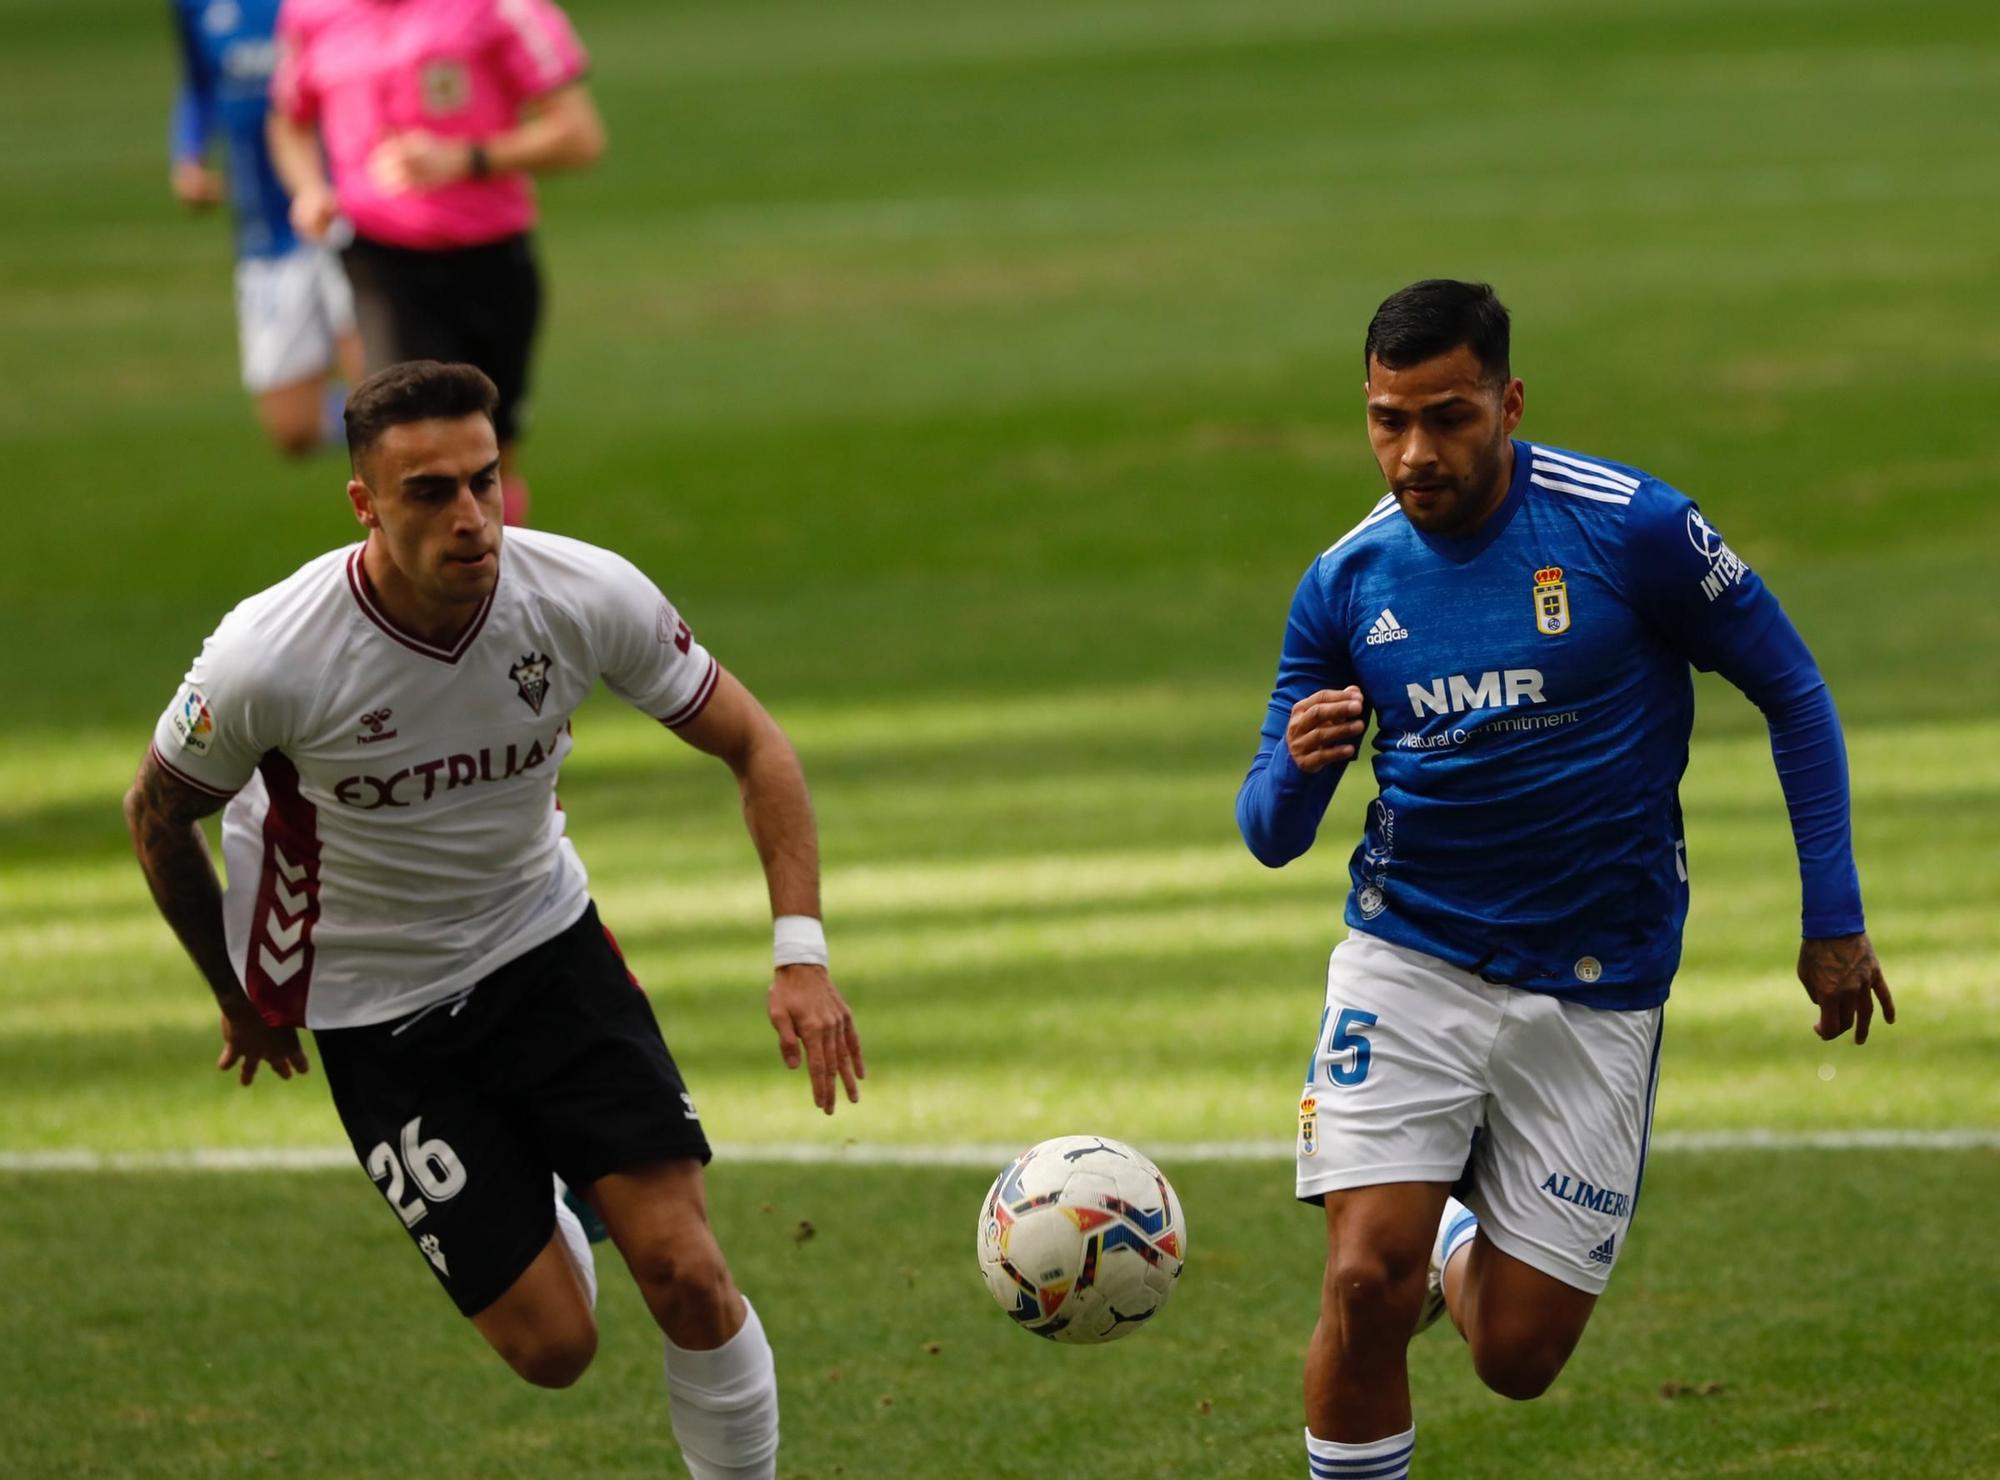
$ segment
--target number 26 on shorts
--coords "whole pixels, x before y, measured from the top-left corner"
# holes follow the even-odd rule
[[[402,1154],[401,1161],[387,1141],[379,1142],[366,1157],[365,1167],[378,1184],[385,1182],[383,1193],[408,1228],[424,1217],[430,1203],[448,1200],[464,1188],[467,1179],[465,1169],[453,1149],[441,1139],[421,1140],[420,1116],[406,1123],[401,1132]],[[415,1185],[414,1195],[405,1203],[404,1168]]]
[[[1328,1082],[1339,1087],[1356,1087],[1366,1079],[1370,1069],[1371,1047],[1365,1030],[1377,1024],[1377,1014],[1350,1008],[1341,1008],[1334,1020],[1332,1030],[1323,1047]],[[1351,1053],[1352,1058],[1343,1063],[1340,1057]]]

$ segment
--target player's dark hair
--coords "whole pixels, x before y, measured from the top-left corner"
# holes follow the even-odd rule
[[[1432,278],[1409,285],[1384,300],[1371,320],[1364,343],[1364,373],[1372,360],[1392,369],[1405,369],[1465,346],[1470,347],[1489,380],[1504,382],[1510,378],[1510,315],[1489,284]]]
[[[456,420],[476,413],[494,419],[499,398],[496,386],[488,376],[472,364],[416,360],[391,365],[368,376],[349,393],[343,414],[350,459],[358,474],[363,457],[390,427],[430,419]]]

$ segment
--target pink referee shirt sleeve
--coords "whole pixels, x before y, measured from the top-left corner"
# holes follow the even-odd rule
[[[492,60],[515,102],[523,102],[540,97],[581,77],[587,68],[587,56],[566,14],[550,0],[496,0],[495,11],[498,23]]]
[[[283,0],[275,22],[276,59],[270,86],[270,101],[281,115],[296,123],[313,123],[318,117],[320,100],[311,76],[305,30],[297,0]]]

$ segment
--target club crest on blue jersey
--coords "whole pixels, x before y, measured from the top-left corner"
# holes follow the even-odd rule
[[[520,696],[536,715],[540,714],[548,689],[548,668],[551,660],[545,654],[531,653],[524,656],[509,668],[509,677],[515,680]]]
[[[1534,573],[1534,605],[1537,630],[1547,636],[1559,635],[1568,630],[1571,622],[1564,572],[1561,567],[1550,566],[1539,569]]]

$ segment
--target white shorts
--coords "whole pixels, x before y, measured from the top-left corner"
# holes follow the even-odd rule
[[[243,258],[236,263],[235,282],[243,387],[254,396],[326,373],[334,364],[336,339],[354,330],[354,310],[349,287],[336,254],[323,247],[307,244],[279,258]]]
[[[1487,1237],[1504,1252],[1572,1287],[1595,1293],[1606,1287],[1637,1200],[1652,1121],[1663,1007],[1625,1012],[1586,1007],[1555,996],[1494,984],[1436,958],[1356,932],[1335,948],[1330,959],[1324,1014],[1298,1113],[1297,1194],[1316,1202],[1329,1192],[1390,1182],[1454,1182],[1469,1169],[1471,1190],[1464,1195]]]

